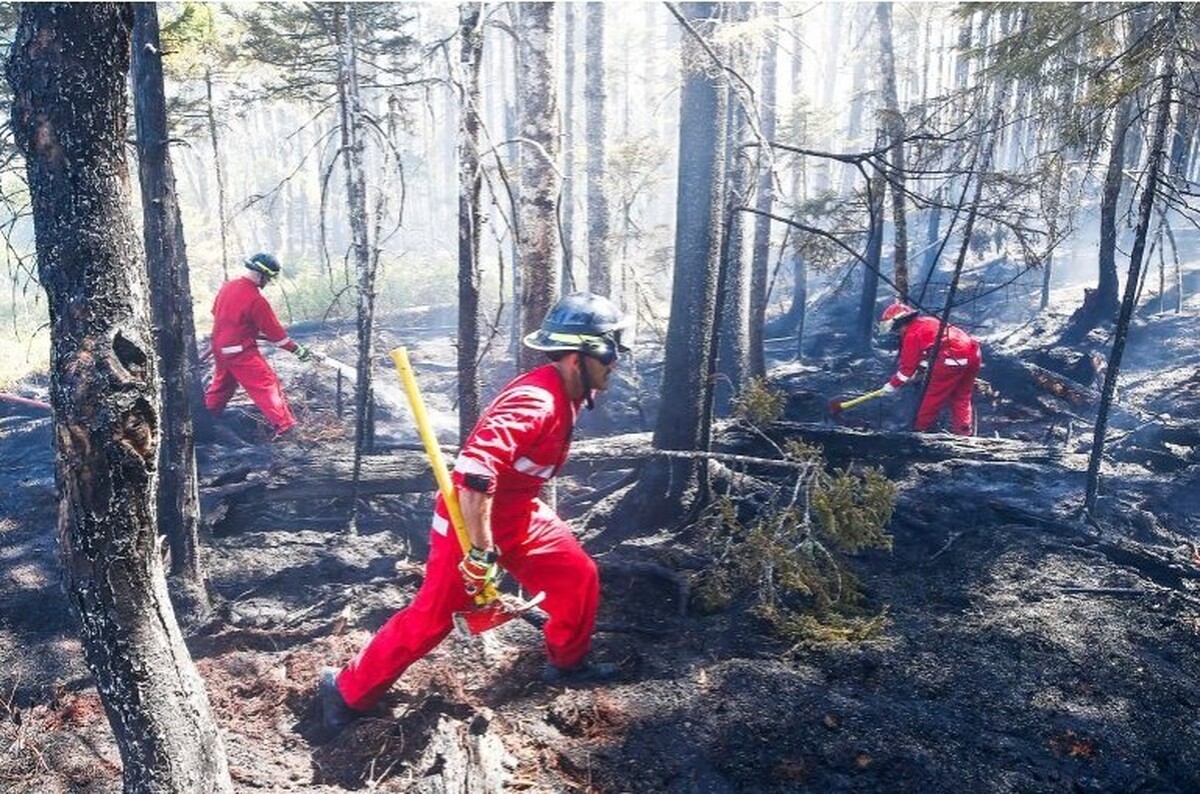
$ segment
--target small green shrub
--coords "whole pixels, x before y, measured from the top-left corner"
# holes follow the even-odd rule
[[[768,381],[763,378],[753,378],[734,399],[733,414],[754,424],[759,425],[778,420],[782,416],[786,402],[786,396],[783,392],[770,388]]]
[[[714,551],[713,558],[694,584],[693,606],[704,614],[727,609],[738,601],[749,601],[748,610],[764,620],[777,635],[794,643],[856,642],[874,635],[886,625],[886,607],[872,612],[866,607],[858,579],[849,570],[846,556],[867,548],[891,548],[892,538],[884,531],[892,515],[898,489],[877,469],[827,471],[820,449],[792,440],[783,446],[785,459],[798,464],[794,474],[771,485],[769,494],[752,509],[744,505],[737,494],[728,493],[717,497],[701,522],[703,538]],[[756,391],[746,404],[760,407],[771,404]]]

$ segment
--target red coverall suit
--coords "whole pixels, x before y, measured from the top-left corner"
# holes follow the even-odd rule
[[[963,330],[950,324],[943,338],[937,362],[932,367],[929,385],[914,422],[914,430],[925,431],[931,427],[942,410],[949,404],[951,415],[951,433],[971,436],[973,423],[971,399],[975,380],[981,366],[981,356],[979,343]],[[898,369],[888,382],[893,388],[899,388],[912,378],[923,360],[927,360],[936,342],[941,321],[934,317],[916,317],[907,323],[902,332]]]
[[[492,482],[491,526],[501,565],[530,593],[546,592],[542,607],[549,615],[543,634],[549,662],[563,669],[581,663],[589,648],[599,602],[599,579],[596,566],[563,520],[537,497],[541,487],[565,462],[580,403],[571,401],[556,369],[548,364],[520,376],[505,387],[484,412],[456,459],[453,475],[454,486],[460,488],[466,475],[483,475]],[[410,665],[437,646],[452,629],[452,614],[472,606],[458,567],[464,556],[440,495],[436,503],[424,581],[411,604],[394,615],[338,675],[336,685],[347,705],[356,710],[368,710]]]
[[[285,398],[277,375],[258,350],[257,339],[261,336],[288,351],[296,350],[296,343],[290,339],[256,282],[244,277],[230,280],[218,292],[213,308],[212,348],[215,365],[214,377],[205,393],[205,405],[210,412],[220,415],[240,384],[279,434],[285,432],[295,425],[296,421]]]

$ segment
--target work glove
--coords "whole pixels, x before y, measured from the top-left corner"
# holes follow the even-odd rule
[[[885,396],[891,395],[897,389],[888,381],[882,386],[880,390],[883,394]]]
[[[296,346],[293,352],[301,362],[305,362],[311,359],[313,355],[313,353],[310,348],[300,343],[296,343]]]
[[[486,603],[497,596],[495,585],[499,574],[499,569],[496,563],[498,556],[495,551],[487,551],[472,547],[463,558],[458,567],[464,582],[466,592],[475,598],[476,603]]]

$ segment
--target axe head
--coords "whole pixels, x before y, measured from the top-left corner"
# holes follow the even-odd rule
[[[545,599],[545,592],[540,592],[524,601],[514,596],[504,594],[484,605],[475,607],[466,611],[454,613],[452,619],[455,630],[463,638],[475,636],[504,624],[531,611]]]

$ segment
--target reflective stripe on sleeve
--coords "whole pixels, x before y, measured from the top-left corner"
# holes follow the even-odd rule
[[[460,453],[456,458],[453,467],[454,471],[464,474],[475,474],[490,477],[494,477],[494,473],[476,459]]]
[[[243,352],[244,348],[242,345],[235,345],[231,346],[220,347],[220,353],[227,355],[234,355]]]
[[[513,465],[516,470],[524,474],[546,480],[553,475],[555,467],[551,465],[540,465],[525,457],[516,460]]]
[[[893,377],[902,384],[910,380],[912,376],[905,375],[901,372],[897,371]]]
[[[432,530],[443,536],[447,536],[450,525],[449,520],[445,517],[435,512],[433,517],[432,526]]]

